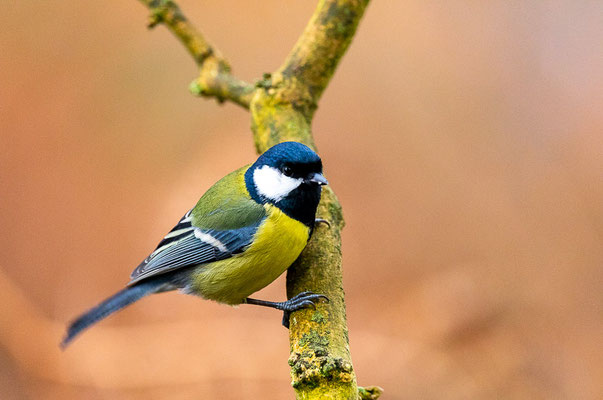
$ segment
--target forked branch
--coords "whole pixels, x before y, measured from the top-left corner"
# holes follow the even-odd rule
[[[248,109],[255,86],[236,78],[231,73],[231,67],[218,50],[211,46],[201,33],[196,29],[184,15],[176,3],[170,0],[139,0],[149,8],[150,14],[148,27],[152,28],[159,24],[164,24],[182,43],[191,55],[199,67],[199,76],[190,85],[191,92],[197,95],[208,97],[214,97],[220,102],[228,100]]]
[[[359,22],[368,4],[368,0],[320,0],[311,19],[283,65],[274,73],[266,74],[254,87],[233,77],[228,64],[222,57],[187,20],[172,0],[142,0],[152,11],[151,25],[163,22],[181,41],[189,51],[199,66],[201,76],[190,86],[194,93],[214,97],[221,101],[230,100],[250,110],[256,148],[259,153],[278,143],[289,140],[301,142],[315,148],[311,127],[312,118],[318,102],[353,37]],[[325,189],[318,210],[318,217],[328,220],[330,224],[318,224],[312,238],[300,257],[290,268],[287,275],[288,298],[307,290],[328,295],[331,302],[318,305],[316,310],[302,310],[292,313],[290,329],[291,354],[289,358],[293,386],[298,399],[377,399],[383,390],[377,387],[358,388],[353,368],[349,348],[343,287],[342,283],[341,232],[344,222],[340,204],[331,189]]]

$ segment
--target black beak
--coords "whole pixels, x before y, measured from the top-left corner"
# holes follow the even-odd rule
[[[313,173],[305,180],[307,181],[305,182],[318,184],[320,186],[329,184],[326,178],[320,173]]]

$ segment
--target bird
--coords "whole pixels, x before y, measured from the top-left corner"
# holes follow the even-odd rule
[[[255,162],[231,172],[208,189],[193,208],[188,211],[159,243],[154,251],[135,268],[126,287],[81,315],[70,323],[61,344],[63,349],[81,332],[119,310],[151,294],[177,290],[228,305],[248,304],[274,308],[283,311],[282,324],[288,328],[290,313],[303,308],[316,307],[316,303],[329,301],[327,296],[309,291],[302,292],[286,301],[274,302],[250,298],[252,294],[268,285],[289,268],[299,256],[311,237],[316,223],[329,221],[315,217],[323,186],[329,184],[323,173],[322,161],[317,153],[302,143],[294,142],[283,142],[273,146],[259,156]]]

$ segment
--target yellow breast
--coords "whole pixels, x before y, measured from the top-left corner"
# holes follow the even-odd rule
[[[231,258],[200,266],[193,276],[193,291],[205,298],[228,304],[239,304],[250,295],[268,285],[284,272],[297,258],[306,245],[309,238],[309,228],[303,224],[289,217],[273,205],[265,205],[268,216],[259,228],[250,247],[242,253],[236,255]]]

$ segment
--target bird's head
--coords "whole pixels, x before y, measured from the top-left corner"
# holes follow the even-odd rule
[[[317,206],[320,199],[321,186],[329,184],[322,173],[322,163],[320,157],[312,149],[298,142],[283,142],[272,147],[262,154],[246,173],[245,179],[247,188],[253,199],[261,203],[270,203],[275,205],[288,215],[309,226],[313,226]]]

